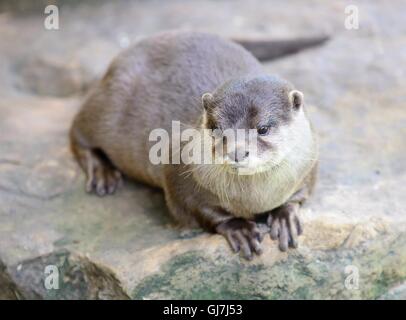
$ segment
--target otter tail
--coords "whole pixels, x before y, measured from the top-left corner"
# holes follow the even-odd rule
[[[327,36],[320,36],[318,37],[301,38],[286,40],[252,39],[233,39],[233,41],[239,44],[252,53],[258,60],[263,61],[271,60],[291,54],[296,53],[304,49],[322,44],[330,38]]]

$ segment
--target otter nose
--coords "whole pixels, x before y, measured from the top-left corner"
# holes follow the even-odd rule
[[[236,150],[236,151],[228,153],[227,155],[230,160],[236,162],[236,163],[241,162],[249,156],[249,152],[247,151],[242,151]]]

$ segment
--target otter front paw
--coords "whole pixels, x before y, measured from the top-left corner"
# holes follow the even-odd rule
[[[279,239],[279,249],[282,251],[286,251],[288,247],[297,248],[298,246],[298,242],[297,238],[302,234],[303,230],[301,222],[298,217],[299,205],[297,204],[286,204],[272,211],[268,216],[267,223],[270,228],[270,235],[273,240]]]
[[[232,249],[235,253],[241,251],[244,257],[250,261],[253,257],[253,253],[259,254],[263,253],[259,243],[262,241],[262,237],[259,231],[255,222],[250,221],[240,218],[234,218],[219,224],[216,228],[216,232],[222,235],[226,238],[230,245]]]

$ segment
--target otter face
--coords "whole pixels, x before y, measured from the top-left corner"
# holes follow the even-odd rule
[[[230,81],[219,88],[213,93],[207,93],[202,96],[202,103],[204,107],[203,128],[210,129],[214,132],[213,136],[215,140],[215,157],[222,157],[224,164],[232,170],[244,168],[246,173],[254,173],[267,170],[281,163],[290,152],[299,147],[301,142],[311,135],[309,123],[303,109],[303,94],[295,89],[288,83],[275,77],[265,76],[253,78],[244,78]]]

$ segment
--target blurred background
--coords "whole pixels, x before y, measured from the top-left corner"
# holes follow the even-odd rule
[[[404,0],[384,1],[276,1],[209,0],[183,1],[57,1],[1,0],[0,8],[0,297],[61,299],[132,298],[140,299],[169,298],[317,299],[324,298],[406,298],[406,229],[405,224],[406,138],[406,4]],[[143,37],[168,29],[205,31],[229,37],[285,39],[327,35],[331,38],[325,44],[265,64],[266,71],[285,77],[304,93],[309,114],[319,134],[321,159],[319,180],[314,197],[304,209],[305,230],[299,250],[281,254],[274,243],[266,238],[264,255],[248,264],[231,254],[223,239],[196,231],[184,233],[174,228],[167,214],[161,192],[129,181],[117,195],[103,199],[86,195],[83,186],[83,176],[71,156],[67,135],[71,121],[88,89],[100,78],[115,55]],[[65,276],[60,290],[46,290],[42,284],[44,265],[59,265]],[[45,7],[51,4],[56,5],[59,13],[59,30],[47,30],[44,25],[46,18]],[[359,272],[359,286],[355,291],[345,286],[346,267],[355,265]],[[359,28],[346,28],[345,22],[352,11],[345,12],[350,5],[357,7]]]

